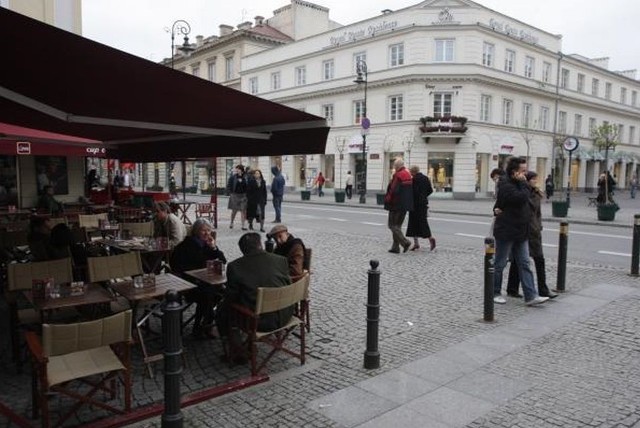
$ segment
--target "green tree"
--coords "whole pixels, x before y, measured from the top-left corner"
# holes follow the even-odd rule
[[[592,137],[594,140],[594,146],[598,148],[600,151],[604,150],[605,154],[605,204],[609,204],[609,185],[608,180],[609,174],[607,174],[608,170],[608,158],[609,150],[614,148],[618,145],[619,131],[618,125],[606,122],[591,131]]]

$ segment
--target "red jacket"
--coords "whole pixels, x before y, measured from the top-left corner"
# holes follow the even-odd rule
[[[412,177],[409,171],[404,166],[397,171],[395,173],[391,182],[389,183],[385,197],[385,210],[397,211],[401,210],[408,211],[413,211],[413,198]]]

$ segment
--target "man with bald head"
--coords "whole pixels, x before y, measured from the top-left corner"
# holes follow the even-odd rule
[[[404,162],[400,157],[394,161],[394,168],[395,172],[391,181],[388,186],[384,201],[385,201],[384,208],[389,211],[388,218],[388,227],[391,231],[393,238],[393,243],[389,252],[399,254],[401,245],[404,252],[408,252],[412,245],[411,241],[406,238],[402,232],[402,226],[407,212],[413,210],[413,197],[412,176],[405,166]]]

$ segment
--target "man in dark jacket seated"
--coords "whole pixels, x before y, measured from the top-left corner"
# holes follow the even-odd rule
[[[289,273],[292,279],[298,279],[304,274],[304,267],[305,247],[303,241],[299,238],[297,238],[288,232],[288,228],[282,224],[278,224],[272,228],[268,235],[275,240],[276,247],[273,253],[287,258],[289,269]]]
[[[236,303],[251,309],[255,308],[258,287],[281,287],[291,284],[287,259],[281,256],[265,252],[262,246],[260,234],[251,232],[243,235],[239,241],[239,246],[243,256],[229,263],[227,267],[227,294],[220,310],[217,315],[217,324],[221,335],[229,337],[229,305]],[[258,326],[258,331],[269,331],[285,325],[290,319],[293,313],[293,306],[280,311],[261,315]]]
[[[223,264],[227,261],[223,252],[219,250],[212,232],[212,227],[208,220],[199,217],[194,223],[190,235],[175,247],[171,257],[170,263],[173,273],[180,274],[189,270],[205,268],[207,260],[220,260]],[[215,286],[199,284],[197,289],[188,296],[197,303],[193,331],[194,336],[201,338],[205,336],[214,337],[210,327],[214,319],[213,309],[220,298],[219,290]]]

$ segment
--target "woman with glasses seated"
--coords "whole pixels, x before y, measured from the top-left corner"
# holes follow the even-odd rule
[[[226,264],[227,261],[224,254],[217,246],[211,223],[207,219],[199,218],[194,222],[190,235],[174,248],[170,262],[171,269],[175,273],[180,274],[186,271],[205,268],[208,260],[218,260]],[[190,297],[197,303],[193,331],[194,336],[201,338],[207,336],[212,337],[211,327],[214,317],[213,308],[220,298],[220,294],[215,286],[199,284]]]

